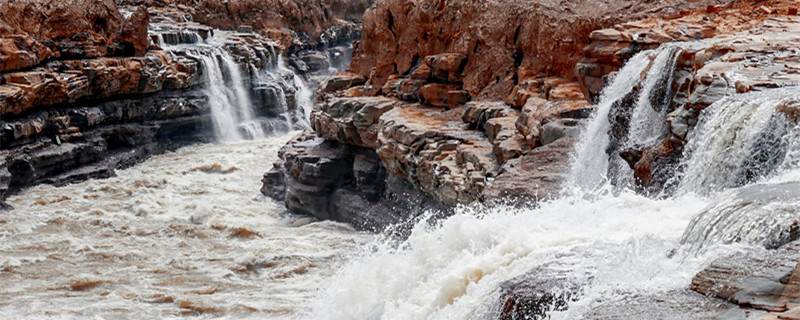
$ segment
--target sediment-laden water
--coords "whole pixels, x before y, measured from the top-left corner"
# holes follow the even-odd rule
[[[277,159],[277,152],[290,135],[260,140],[228,144],[209,144],[187,147],[174,152],[154,157],[109,179],[90,181],[58,188],[47,185],[36,186],[13,196],[7,201],[17,209],[0,214],[0,312],[5,319],[70,318],[155,319],[194,315],[205,317],[287,319],[308,313],[322,281],[335,272],[336,266],[370,242],[373,236],[352,231],[347,225],[284,214],[283,206],[259,194],[261,174]]]
[[[454,216],[438,221],[421,221],[406,239],[392,239],[356,232],[346,225],[286,214],[282,205],[259,195],[261,175],[277,160],[277,151],[293,134],[244,142],[196,145],[152,158],[109,179],[90,181],[58,188],[44,185],[31,188],[7,199],[17,209],[0,214],[0,312],[8,318],[169,318],[182,316],[275,319],[498,319],[502,311],[501,296],[504,284],[518,276],[539,274],[558,282],[552,289],[570,295],[565,308],[548,313],[552,319],[588,319],[597,311],[613,318],[617,307],[644,302],[637,316],[648,319],[695,319],[724,310],[723,302],[695,297],[685,300],[692,277],[714,260],[741,250],[753,255],[791,240],[777,235],[794,224],[800,197],[800,148],[797,143],[800,127],[785,109],[798,107],[795,90],[775,89],[725,98],[704,110],[679,162],[671,196],[649,197],[630,190],[633,174],[617,153],[624,148],[656,142],[667,133],[665,101],[653,100],[671,79],[681,46],[668,45],[633,56],[607,88],[574,152],[571,174],[562,197],[527,208],[473,205],[458,207]],[[235,108],[248,106],[237,69],[220,50],[213,50],[217,58],[198,57],[208,71],[209,96],[215,99],[215,128],[221,140],[258,138],[271,131],[254,124],[253,114]],[[311,92],[292,71],[279,64],[261,77],[301,91],[297,99],[304,106],[310,105]],[[612,142],[610,116],[619,100],[637,93],[625,135]],[[654,296],[681,306],[678,311],[648,302]],[[286,128],[295,124],[285,117]]]

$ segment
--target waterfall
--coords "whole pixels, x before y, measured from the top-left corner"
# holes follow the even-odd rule
[[[572,166],[566,185],[576,187],[582,190],[594,190],[605,184],[608,180],[609,158],[606,153],[610,143],[609,134],[611,127],[609,116],[614,105],[631,93],[634,87],[640,80],[642,74],[649,64],[653,51],[645,51],[637,54],[618,72],[609,86],[604,89],[599,103],[596,107],[592,119],[586,127],[574,149],[571,159]],[[622,164],[622,159],[618,159],[613,163]]]
[[[796,89],[777,89],[748,94],[733,96],[722,99],[704,110],[684,152],[683,171],[679,187],[682,192],[706,193],[743,185],[774,173],[778,169],[786,171],[797,167],[797,156],[800,143],[797,138],[800,133],[796,117],[793,113],[800,109]]]
[[[265,50],[255,50],[255,54],[265,63],[260,69],[249,63],[246,70],[226,48],[229,42],[230,32],[215,30],[210,38],[204,40],[197,32],[184,30],[177,31],[168,29],[155,32],[152,39],[173,55],[185,55],[199,62],[203,73],[204,90],[208,98],[216,140],[227,142],[264,138],[267,134],[305,128],[309,126],[310,113],[313,106],[313,92],[301,77],[292,70],[286,67],[281,56],[271,46]],[[170,35],[165,37],[164,32]]]
[[[723,305],[715,306],[710,300],[699,305],[683,305],[692,277],[711,262],[735,252],[760,252],[800,238],[800,133],[797,88],[775,89],[726,97],[702,111],[695,127],[689,133],[673,183],[679,187],[672,197],[653,198],[634,192],[632,171],[619,155],[622,150],[650,145],[665,138],[668,133],[666,118],[672,103],[671,85],[681,50],[694,50],[710,44],[701,42],[688,44],[670,44],[634,55],[610,81],[574,149],[565,195],[530,208],[470,205],[457,208],[454,215],[442,221],[424,220],[416,224],[407,240],[376,242],[332,279],[309,319],[499,319],[504,315],[506,288],[514,287],[514,279],[532,279],[542,286],[533,289],[567,298],[551,305],[546,319],[582,319],[617,306],[622,310],[635,301],[646,301],[652,297],[681,306],[679,310],[645,306],[634,317],[645,319],[682,319],[718,315]]]
[[[695,217],[683,235],[682,242],[698,247],[707,247],[713,244],[739,242],[754,243],[774,248],[800,237],[797,226],[800,221],[800,166],[797,161],[800,150],[800,128],[796,114],[800,108],[800,99],[795,88],[784,89],[774,89],[724,98],[704,110],[684,153],[683,173],[675,178],[679,180],[679,190],[684,193],[709,194],[726,190],[716,194],[708,207]]]
[[[234,98],[233,105],[237,107],[236,113],[239,117],[239,123],[246,133],[248,139],[258,139],[264,137],[264,133],[259,123],[254,120],[253,105],[250,99],[249,94],[244,86],[245,81],[241,74],[239,67],[233,60],[230,54],[224,52],[220,56],[230,75],[230,85],[233,89]],[[209,84],[209,86],[220,85],[218,84]]]
[[[281,56],[278,59],[277,69],[279,72],[291,74],[291,78],[292,84],[297,91],[297,102],[303,113],[303,120],[307,124],[309,124],[311,111],[313,110],[313,97],[314,93],[308,87],[302,79],[295,73],[290,70],[285,64]],[[335,68],[331,73],[338,72]]]
[[[236,113],[236,96],[232,95],[226,84],[222,71],[216,57],[209,55],[199,55],[194,57],[202,62],[206,84],[206,91],[209,101],[215,133],[220,141],[234,141],[241,140],[242,136],[238,129],[238,117]]]

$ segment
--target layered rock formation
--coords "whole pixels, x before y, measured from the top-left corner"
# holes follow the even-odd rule
[[[138,6],[176,8],[185,14],[189,14],[195,21],[219,29],[235,30],[240,28],[244,31],[255,31],[270,36],[285,45],[295,42],[312,46],[329,46],[347,44],[359,36],[350,33],[359,33],[359,26],[353,22],[361,19],[363,13],[373,0],[293,0],[289,1],[267,0],[231,0],[227,1],[211,0],[117,0],[121,4]]]
[[[356,45],[349,73],[339,74],[321,85],[311,121],[316,135],[332,142],[374,150],[390,175],[402,178],[431,199],[449,206],[479,201],[490,202],[513,198],[519,203],[551,197],[558,193],[568,164],[569,152],[581,122],[591,114],[591,106],[573,72],[584,48],[590,44],[589,34],[595,29],[647,15],[680,15],[709,4],[701,1],[679,6],[624,1],[567,3],[544,1],[480,1],[476,2],[442,1],[397,2],[379,1],[364,14],[363,39]],[[292,175],[284,171],[282,175],[290,179]],[[285,195],[279,194],[276,199],[285,200]],[[315,212],[294,208],[296,212]]]
[[[132,165],[155,153],[187,143],[214,140],[214,127],[211,115],[211,96],[204,90],[211,84],[208,75],[213,72],[203,56],[222,61],[224,55],[232,60],[236,70],[221,69],[223,78],[231,78],[234,70],[243,75],[243,84],[258,117],[275,117],[284,113],[291,123],[279,125],[263,122],[264,130],[288,130],[292,123],[301,124],[304,112],[297,101],[294,74],[274,73],[287,79],[264,79],[263,75],[277,68],[282,52],[300,52],[291,41],[285,46],[281,45],[282,38],[270,39],[267,32],[222,32],[192,21],[192,16],[171,2],[143,3],[149,6],[129,6],[132,1],[117,1],[125,6],[118,7],[113,1],[87,1],[74,3],[41,0],[0,3],[0,110],[0,202],[11,192],[36,183],[64,184],[79,180],[112,176],[115,169]],[[300,71],[315,75],[330,72],[330,58],[321,52]],[[333,45],[346,44],[358,33],[335,34],[336,30],[322,24],[318,27],[335,33],[325,38]],[[348,14],[335,12],[344,19]],[[307,56],[315,51],[305,50]]]

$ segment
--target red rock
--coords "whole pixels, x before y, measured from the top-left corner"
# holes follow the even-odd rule
[[[240,26],[248,26],[258,31],[272,32],[285,28],[306,33],[313,42],[330,28],[337,29],[337,34],[358,32],[354,25],[346,22],[348,20],[359,20],[372,1],[368,0],[228,0],[224,1],[216,0],[118,0],[121,4],[134,5],[145,5],[149,7],[169,7],[179,9],[186,13],[191,14],[195,21],[221,29],[235,30]]]
[[[391,73],[408,74],[424,57],[446,53],[464,53],[467,57],[462,73],[463,88],[475,99],[495,99],[508,97],[519,82],[523,80],[520,70],[533,75],[542,73],[572,79],[575,64],[582,56],[583,49],[590,43],[589,35],[595,30],[636,19],[676,15],[679,9],[674,6],[662,6],[661,2],[647,2],[628,0],[585,0],[569,1],[569,11],[549,0],[532,0],[429,1],[409,2],[405,0],[379,0],[364,14],[363,36],[353,55],[352,72],[369,77],[371,86],[381,88]],[[715,0],[701,0],[680,5],[680,10],[696,10],[721,3]],[[376,67],[395,66],[397,72],[375,73],[378,77],[371,77]],[[661,33],[655,33],[651,38],[667,38]],[[456,80],[448,75],[447,81]]]
[[[114,2],[109,0],[69,2],[55,0],[36,0],[38,1],[0,2],[0,10],[3,14],[0,18],[0,39],[0,71],[9,71],[25,69],[39,64],[48,59],[82,59],[109,56],[142,56],[148,49],[150,42],[147,32],[149,16],[145,8],[138,8],[127,19],[122,16]]]
[[[430,66],[426,63],[422,63],[415,69],[411,72],[410,77],[411,79],[424,80],[428,80],[431,76],[432,71]]]
[[[529,99],[523,108],[516,124],[517,128],[524,137],[530,147],[534,148],[542,145],[540,140],[541,132],[541,126],[546,122],[566,117],[577,118],[585,118],[590,113],[591,107],[590,103],[584,100],[573,100],[551,101],[537,98]]]
[[[403,78],[399,77],[391,77],[386,83],[381,90],[383,95],[411,102],[417,102],[420,98],[420,91],[425,82],[424,80],[410,79]]]
[[[507,162],[503,167],[502,173],[495,178],[493,182],[484,189],[481,195],[482,201],[487,202],[510,199],[523,202],[544,200],[558,195],[569,167],[569,154],[575,140],[571,138],[564,138],[543,147],[534,149],[529,153]]]
[[[321,83],[318,90],[323,93],[331,93],[337,91],[348,89],[354,86],[360,85],[365,83],[366,79],[362,76],[356,74],[345,72],[339,72],[329,78]]]
[[[437,55],[425,57],[424,62],[431,70],[431,76],[436,79],[447,82],[460,82],[462,77],[461,73],[467,61],[467,55],[458,53],[446,53]]]
[[[424,102],[433,106],[442,107],[453,107],[464,104],[469,101],[470,97],[466,91],[462,89],[460,85],[452,84],[431,83],[426,85],[421,88],[419,93],[420,97]]]
[[[796,8],[789,8],[788,10],[788,14],[791,15],[798,15],[798,9]]]

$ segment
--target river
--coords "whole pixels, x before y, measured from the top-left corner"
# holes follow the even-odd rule
[[[348,225],[287,214],[282,205],[259,194],[261,174],[277,159],[277,151],[294,133],[260,140],[227,144],[206,144],[187,147],[152,158],[109,179],[88,181],[63,187],[40,185],[10,197],[7,201],[17,209],[0,213],[0,310],[5,319],[68,318],[157,319],[184,316],[289,319],[308,313],[313,300],[318,296],[321,282],[335,272],[337,266],[357,254],[374,236],[353,231]]]

